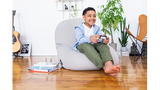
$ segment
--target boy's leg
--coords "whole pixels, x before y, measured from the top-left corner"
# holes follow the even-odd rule
[[[104,63],[104,67],[103,68],[105,73],[106,73],[112,76],[117,75],[115,74],[121,71],[121,67],[118,65],[114,65],[114,63],[111,55],[109,49],[108,45],[101,43],[96,43],[98,44],[94,44],[94,45],[99,53],[100,53],[102,59]]]
[[[104,63],[108,61],[112,61],[113,65],[114,63],[114,62],[109,49],[108,45],[107,45],[103,43],[98,43],[94,44],[95,47],[98,52],[99,52],[103,62]]]
[[[104,65],[101,59],[101,57],[100,57],[98,52],[97,52],[92,44],[84,43],[79,45],[78,44],[77,48],[80,52],[85,54],[87,58],[97,66],[99,70],[104,67]]]

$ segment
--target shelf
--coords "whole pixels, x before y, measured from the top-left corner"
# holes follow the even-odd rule
[[[68,10],[57,10],[60,11],[74,11],[74,9],[70,10],[72,9]],[[81,11],[81,9],[77,9],[76,11]]]
[[[68,1],[73,2],[74,1],[75,3],[75,0],[58,0],[55,2],[67,2]],[[84,1],[82,0],[76,0],[79,1]]]
[[[64,19],[64,16],[66,16],[66,13],[63,12],[68,12],[69,15],[67,15],[69,18],[71,18],[71,12],[74,12],[74,8],[75,8],[75,3],[77,4],[77,8],[76,11],[82,11],[83,8],[83,0],[57,0],[57,1],[55,1],[56,2],[56,9],[57,9],[57,11],[59,11],[63,13],[63,19]],[[65,5],[67,6],[68,10],[65,10]],[[74,6],[74,8],[72,8],[71,6]],[[75,16],[76,18],[77,16]],[[76,1],[76,2],[75,1]],[[65,14],[65,15],[64,15]]]

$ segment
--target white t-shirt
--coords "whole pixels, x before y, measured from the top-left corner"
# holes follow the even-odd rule
[[[89,36],[93,35],[93,27],[92,25],[91,29],[88,27],[83,23],[84,28],[85,36]]]

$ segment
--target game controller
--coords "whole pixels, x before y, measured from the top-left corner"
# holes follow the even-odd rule
[[[103,35],[102,36],[101,34],[99,39],[105,39],[106,41],[107,36]]]

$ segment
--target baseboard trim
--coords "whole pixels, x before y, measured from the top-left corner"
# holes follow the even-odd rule
[[[33,57],[57,57],[57,55],[30,55]]]

